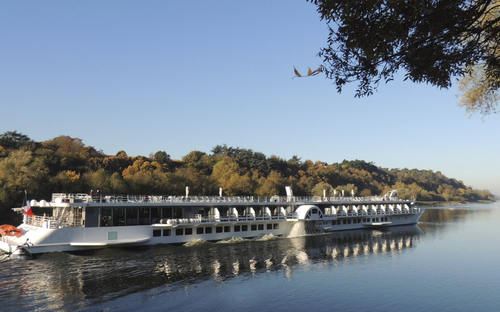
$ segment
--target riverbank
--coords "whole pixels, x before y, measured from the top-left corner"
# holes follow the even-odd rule
[[[477,203],[483,204],[487,204],[496,202],[496,200],[489,201],[483,200],[482,201],[472,202],[451,201],[416,201],[417,204],[422,207],[437,206],[438,206],[459,205]]]

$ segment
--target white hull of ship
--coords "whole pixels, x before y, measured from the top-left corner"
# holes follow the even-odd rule
[[[218,241],[234,238],[252,239],[266,236],[285,237],[319,233],[384,227],[413,224],[417,223],[421,213],[415,214],[384,216],[376,216],[379,218],[387,218],[391,221],[370,221],[358,223],[352,223],[353,220],[366,219],[367,216],[337,218],[333,220],[307,221],[270,220],[266,222],[246,223],[235,222],[231,223],[211,223],[179,226],[175,227],[163,224],[128,226],[121,226],[86,228],[69,228],[51,229],[24,224],[19,227],[26,233],[21,237],[9,237],[7,242],[3,237],[0,243],[0,249],[13,254],[23,256],[28,255],[32,256],[52,252],[77,252],[114,247],[132,247],[149,246],[161,244],[184,244],[195,240]],[[197,234],[197,228],[212,228],[212,233]],[[308,221],[314,223],[315,232],[308,231],[307,226]],[[346,220],[346,224],[331,224],[339,220]],[[264,229],[251,230],[252,225],[259,226]],[[159,231],[159,236],[153,236],[153,230]],[[183,235],[176,235],[177,230],[183,230]],[[234,225],[239,225],[239,231],[235,232]],[[247,226],[247,231],[241,231],[242,226]],[[215,232],[222,226],[222,233]],[[190,234],[186,234],[186,229],[190,229]],[[368,216],[374,220],[375,216]]]
[[[47,206],[54,210],[53,216],[42,216],[24,217],[23,223],[18,227],[23,233],[21,237],[9,236],[0,236],[0,249],[11,255],[28,256],[52,252],[75,252],[113,247],[129,247],[148,246],[160,244],[184,244],[195,240],[217,241],[239,238],[252,239],[266,236],[283,237],[290,237],[328,232],[416,224],[423,211],[409,201],[371,197],[365,199],[277,196],[269,198],[250,197],[210,198],[205,197],[198,200],[186,197],[180,198],[165,197],[161,198],[123,197],[109,197],[104,201],[98,201],[84,194],[54,194],[52,202]],[[127,217],[126,224],[115,225],[115,215],[105,215],[104,210],[137,208],[151,212],[155,209],[176,207],[186,209],[184,218],[165,218],[162,211],[161,216],[153,221],[153,216],[148,216],[149,223],[144,225],[133,224]],[[208,215],[192,213],[207,208]],[[142,223],[143,219],[136,218],[131,221]],[[136,217],[135,211],[131,216]]]

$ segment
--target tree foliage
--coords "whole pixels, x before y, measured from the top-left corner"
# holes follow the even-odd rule
[[[29,142],[33,141],[27,136],[23,134],[16,131],[8,131],[0,135],[0,146],[1,146],[6,149],[17,149]]]
[[[169,155],[164,151],[159,151],[154,154],[153,159],[157,161],[158,163],[163,164],[168,164],[170,161],[171,160],[170,155]]]
[[[491,66],[484,62],[467,67],[468,74],[459,80],[458,89],[462,93],[459,104],[460,107],[464,107],[469,114],[479,113],[484,116],[489,114],[496,113],[499,99],[500,78],[498,73],[499,69]],[[500,0],[495,0],[490,3],[487,11],[478,22],[482,24],[494,23],[497,28],[500,24],[499,18],[500,14]],[[499,39],[499,34],[497,33],[495,38],[491,38],[494,44],[491,44],[491,57],[495,62],[499,62],[500,52],[497,47],[497,43]]]
[[[494,85],[498,82],[493,78],[487,76],[483,67],[478,65],[473,67],[470,74],[465,76],[459,80],[458,89],[462,94],[460,98],[459,106],[465,108],[467,113],[471,115],[478,113],[484,116],[492,113],[496,113],[496,109],[500,95],[496,86]]]
[[[396,72],[402,69],[405,73],[405,79],[415,82],[424,82],[442,88],[450,88],[453,77],[468,75],[475,66],[481,66],[486,76],[480,83],[486,83],[486,91],[482,90],[483,97],[467,97],[462,103],[467,106],[473,102],[471,112],[477,111],[477,104],[484,104],[484,97],[497,90],[500,85],[500,62],[499,57],[500,19],[499,0],[411,0],[405,1],[383,0],[308,0],[316,5],[322,20],[325,20],[329,28],[328,45],[320,50],[319,56],[323,58],[324,66],[323,70],[328,78],[333,79],[339,93],[347,83],[358,82],[357,96],[371,95],[380,82],[392,81]],[[486,107],[481,113],[491,112],[491,105]],[[488,100],[495,99],[489,96]]]
[[[327,196],[341,195],[343,190],[346,196],[358,196],[381,195],[395,188],[401,198],[431,201],[468,201],[491,200],[493,196],[486,190],[476,190],[455,179],[447,177],[438,171],[410,169],[386,169],[362,160],[345,161],[329,164],[321,161],[301,160],[297,155],[286,161],[274,155],[268,158],[262,153],[218,144],[210,154],[194,150],[174,164],[171,160],[169,167],[160,162],[157,155],[129,157],[123,150],[115,156],[103,155],[90,146],[85,146],[80,139],[61,136],[44,142],[23,141],[17,149],[11,147],[0,154],[0,212],[12,213],[10,208],[20,205],[26,189],[31,198],[50,200],[52,192],[70,192],[79,193],[99,190],[106,194],[138,194],[185,195],[186,185],[190,190],[190,195],[219,195],[219,188],[223,188],[223,195],[257,195],[262,196],[285,195],[285,186],[292,186],[295,195],[323,195],[323,189]]]

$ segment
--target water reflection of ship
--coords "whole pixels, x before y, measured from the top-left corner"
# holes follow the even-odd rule
[[[339,232],[317,236],[307,236],[260,242],[245,242],[232,245],[220,246],[220,244],[214,244],[207,248],[207,246],[192,247],[188,254],[176,257],[158,255],[155,260],[156,262],[155,273],[163,275],[171,282],[179,281],[196,276],[203,279],[211,279],[222,280],[243,274],[255,274],[272,271],[285,270],[287,276],[291,276],[294,270],[319,264],[325,264],[338,265],[355,257],[372,256],[381,254],[395,256],[416,245],[420,240],[422,232],[418,225],[410,225],[374,230],[358,230]]]
[[[416,246],[422,233],[418,225],[409,225],[373,230],[367,229],[291,238],[284,238],[256,241],[244,241],[230,244],[214,243],[205,243],[191,247],[165,245],[138,251],[111,249],[100,250],[91,255],[75,256],[62,253],[47,255],[35,262],[36,277],[27,279],[21,278],[11,283],[9,289],[4,289],[4,293],[16,292],[18,288],[29,289],[29,298],[22,296],[9,304],[12,309],[18,304],[28,307],[33,306],[53,309],[64,306],[70,309],[78,309],[82,307],[101,303],[128,295],[154,289],[159,292],[183,291],[188,292],[191,286],[205,282],[219,284],[236,277],[250,278],[271,272],[282,272],[289,278],[299,271],[345,264],[356,265],[351,259],[375,257],[379,255],[390,256],[398,255]],[[23,266],[23,262],[19,262],[17,266]],[[49,298],[59,298],[55,302]],[[44,286],[40,287],[40,280]]]

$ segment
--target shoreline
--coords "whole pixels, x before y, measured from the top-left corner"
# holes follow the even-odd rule
[[[487,204],[496,202],[496,200],[489,201],[483,200],[481,201],[468,202],[456,201],[443,202],[441,201],[416,201],[417,204],[422,207],[437,206],[457,205],[470,204],[474,203],[483,204]]]

